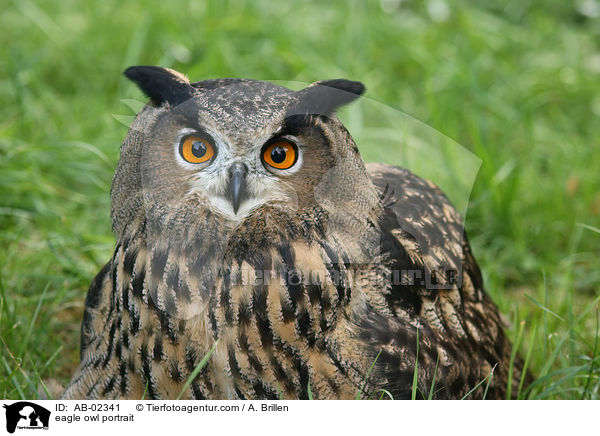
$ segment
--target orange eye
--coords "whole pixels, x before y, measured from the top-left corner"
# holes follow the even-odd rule
[[[184,160],[193,164],[198,164],[207,162],[215,156],[215,150],[211,143],[206,139],[198,136],[188,136],[181,142],[180,149],[180,153]]]
[[[296,146],[289,142],[285,141],[278,141],[269,145],[263,150],[262,157],[263,161],[268,165],[276,169],[283,170],[290,168],[296,163],[298,155]]]

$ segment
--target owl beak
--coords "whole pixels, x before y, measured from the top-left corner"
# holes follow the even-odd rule
[[[245,198],[246,190],[246,178],[248,169],[244,164],[237,162],[232,165],[229,169],[230,178],[228,188],[229,198],[234,212],[236,215],[241,204]]]

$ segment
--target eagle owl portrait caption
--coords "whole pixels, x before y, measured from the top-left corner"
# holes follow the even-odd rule
[[[124,142],[111,189],[113,230],[117,241],[112,257],[93,280],[87,296],[81,332],[81,363],[62,396],[66,399],[175,399],[331,399],[378,398],[384,393],[398,399],[420,398],[457,399],[469,394],[469,398],[505,398],[510,379],[515,393],[523,367],[518,357],[511,365],[511,350],[498,309],[485,292],[480,271],[470,249],[462,219],[438,187],[401,168],[383,164],[365,164],[350,134],[334,114],[336,109],[357,99],[365,90],[363,84],[342,79],[317,82],[298,91],[256,80],[222,79],[190,83],[182,74],[166,68],[144,66],[128,68],[125,73],[151,100],[136,116]]]

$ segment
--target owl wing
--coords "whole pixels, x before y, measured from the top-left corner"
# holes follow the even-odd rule
[[[412,267],[415,273],[413,283],[421,283],[429,290],[460,288],[465,274],[476,292],[483,290],[483,284],[479,268],[471,253],[464,230],[464,221],[441,190],[431,182],[420,178],[406,169],[378,163],[368,163],[367,169],[375,186],[379,189],[384,209],[381,224],[381,250],[393,267]],[[410,275],[410,268],[406,273]]]
[[[382,199],[383,213],[380,222],[381,239],[380,248],[384,264],[390,270],[388,287],[384,291],[389,308],[399,322],[419,326],[421,349],[419,359],[424,359],[425,363],[420,370],[426,372],[424,379],[431,379],[432,372],[440,372],[438,380],[445,380],[440,397],[461,397],[494,370],[493,382],[489,386],[488,397],[498,397],[505,393],[511,352],[510,344],[503,331],[503,323],[498,309],[484,291],[480,270],[472,254],[464,229],[462,218],[439,188],[431,182],[420,178],[405,169],[383,164],[369,163],[367,170]],[[407,345],[398,338],[387,346],[386,371],[392,375],[394,363],[403,360],[399,357]],[[520,380],[520,369],[517,361],[515,380]],[[482,387],[474,396],[479,398],[483,391]],[[399,356],[393,356],[395,349]]]

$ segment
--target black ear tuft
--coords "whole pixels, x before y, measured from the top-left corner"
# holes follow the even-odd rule
[[[136,83],[141,90],[158,106],[165,102],[175,106],[190,98],[194,95],[194,89],[187,78],[183,74],[167,68],[152,66],[135,66],[127,68],[123,74],[129,79]]]
[[[365,86],[360,82],[352,81],[344,79],[329,80],[316,82],[303,89],[298,91],[299,97],[298,103],[288,111],[288,115],[301,114],[312,114],[329,116],[340,107],[353,101],[365,92]]]
[[[325,86],[337,89],[348,92],[348,93],[355,94],[356,98],[363,94],[366,89],[364,84],[360,82],[356,81],[352,81],[345,79],[331,79],[333,80],[328,80],[316,82],[314,85]]]

